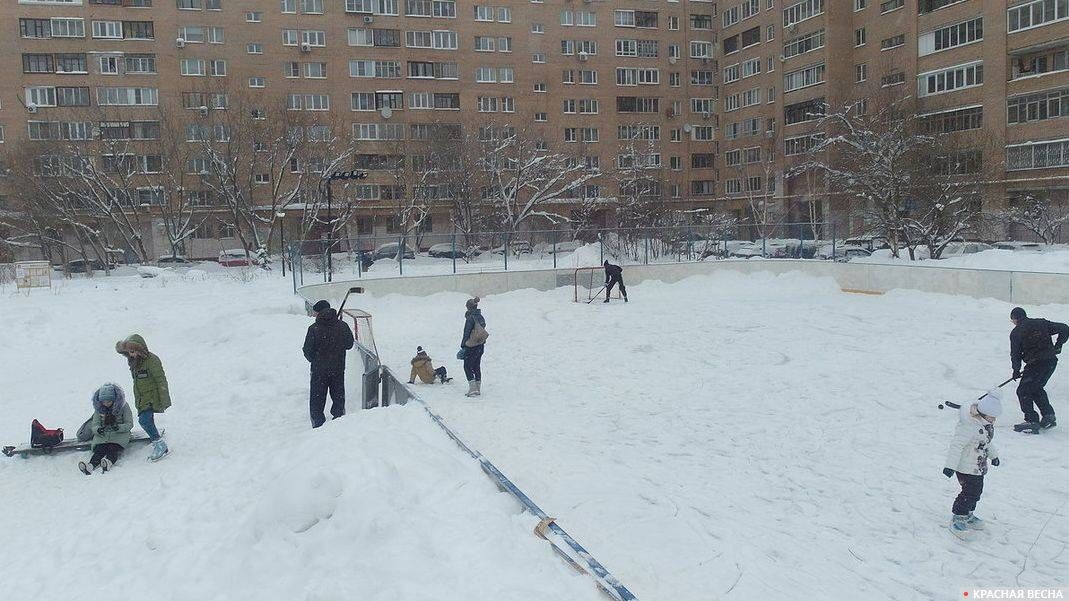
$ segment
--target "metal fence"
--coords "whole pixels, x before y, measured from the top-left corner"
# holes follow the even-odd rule
[[[287,245],[286,266],[292,269],[293,289],[310,282],[382,277],[567,268],[598,265],[606,259],[626,265],[683,262],[756,257],[832,260],[844,260],[872,250],[872,241],[864,238],[845,240],[837,235],[834,225],[818,222],[804,222],[769,225],[694,225],[648,228],[616,228],[573,230],[536,230],[512,232],[436,232],[361,236],[331,240],[310,240]]]

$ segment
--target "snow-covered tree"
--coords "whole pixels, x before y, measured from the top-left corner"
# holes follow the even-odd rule
[[[669,218],[669,208],[665,201],[663,176],[663,167],[659,160],[660,155],[657,150],[657,143],[652,134],[655,126],[640,121],[627,125],[628,137],[619,145],[612,175],[617,187],[616,201],[613,205],[617,224],[623,228],[642,228],[666,226]]]
[[[1010,200],[1010,206],[1000,214],[1010,223],[1024,227],[1035,235],[1046,244],[1053,244],[1059,239],[1062,228],[1069,222],[1069,205],[1061,204],[1053,202],[1049,191],[1030,191]]]

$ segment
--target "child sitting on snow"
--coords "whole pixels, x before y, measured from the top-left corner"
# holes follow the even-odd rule
[[[78,463],[79,469],[87,476],[99,467],[105,472],[118,460],[125,448],[129,445],[133,420],[132,412],[125,400],[123,391],[117,384],[106,383],[93,394],[92,403],[94,410],[91,426],[93,432],[92,445],[92,456],[88,465],[84,461]]]
[[[997,391],[992,391],[976,402],[963,404],[960,410],[959,421],[953,438],[950,443],[943,472],[948,478],[956,475],[962,489],[956,498],[952,507],[953,517],[950,527],[955,536],[964,537],[968,530],[978,530],[983,528],[983,521],[973,513],[983,489],[984,477],[988,470],[988,458],[993,466],[999,466],[998,452],[991,443],[993,436],[993,424],[1002,411],[1001,400]]]
[[[452,380],[447,375],[447,371],[445,367],[434,368],[431,358],[421,346],[417,346],[417,355],[410,361],[412,366],[408,383],[413,384],[418,376],[423,383],[434,383],[438,378],[443,384]]]

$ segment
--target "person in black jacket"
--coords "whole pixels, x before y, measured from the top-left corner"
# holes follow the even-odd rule
[[[331,414],[335,419],[345,414],[345,401],[344,378],[346,351],[354,347],[354,339],[352,331],[338,316],[337,312],[324,300],[319,300],[313,307],[314,323],[308,327],[303,349],[304,356],[311,363],[310,394],[309,404],[312,427],[319,428],[326,420],[324,411],[328,390],[332,401]]]
[[[486,322],[478,306],[480,298],[475,297],[466,301],[465,323],[461,341],[461,352],[459,356],[463,359],[465,375],[469,385],[469,389],[465,396],[472,397],[481,396],[481,361],[485,347],[485,336],[473,336],[477,325],[484,334]]]
[[[1040,318],[1028,318],[1024,309],[1016,306],[1011,312],[1011,320],[1015,325],[1010,335],[1011,357],[1014,380],[1021,380],[1016,392],[1026,421],[1014,426],[1014,430],[1034,432],[1056,426],[1055,414],[1044,388],[1057,367],[1057,357],[1069,335],[1069,325]],[[1051,336],[1057,336],[1057,340],[1052,344]],[[1026,364],[1022,374],[1021,367],[1022,361]]]
[[[622,276],[622,268],[618,265],[611,264],[607,259],[603,263],[605,274],[605,296],[604,303],[608,303],[610,299],[612,288],[618,284],[622,296],[626,303],[628,301],[626,289]]]

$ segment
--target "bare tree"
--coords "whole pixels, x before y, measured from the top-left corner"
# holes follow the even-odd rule
[[[1010,223],[1021,226],[1031,232],[1046,244],[1053,244],[1060,238],[1061,230],[1069,221],[1069,206],[1054,202],[1049,191],[1030,191],[1021,194],[1011,199],[1010,206],[1001,212],[1002,217]]]

